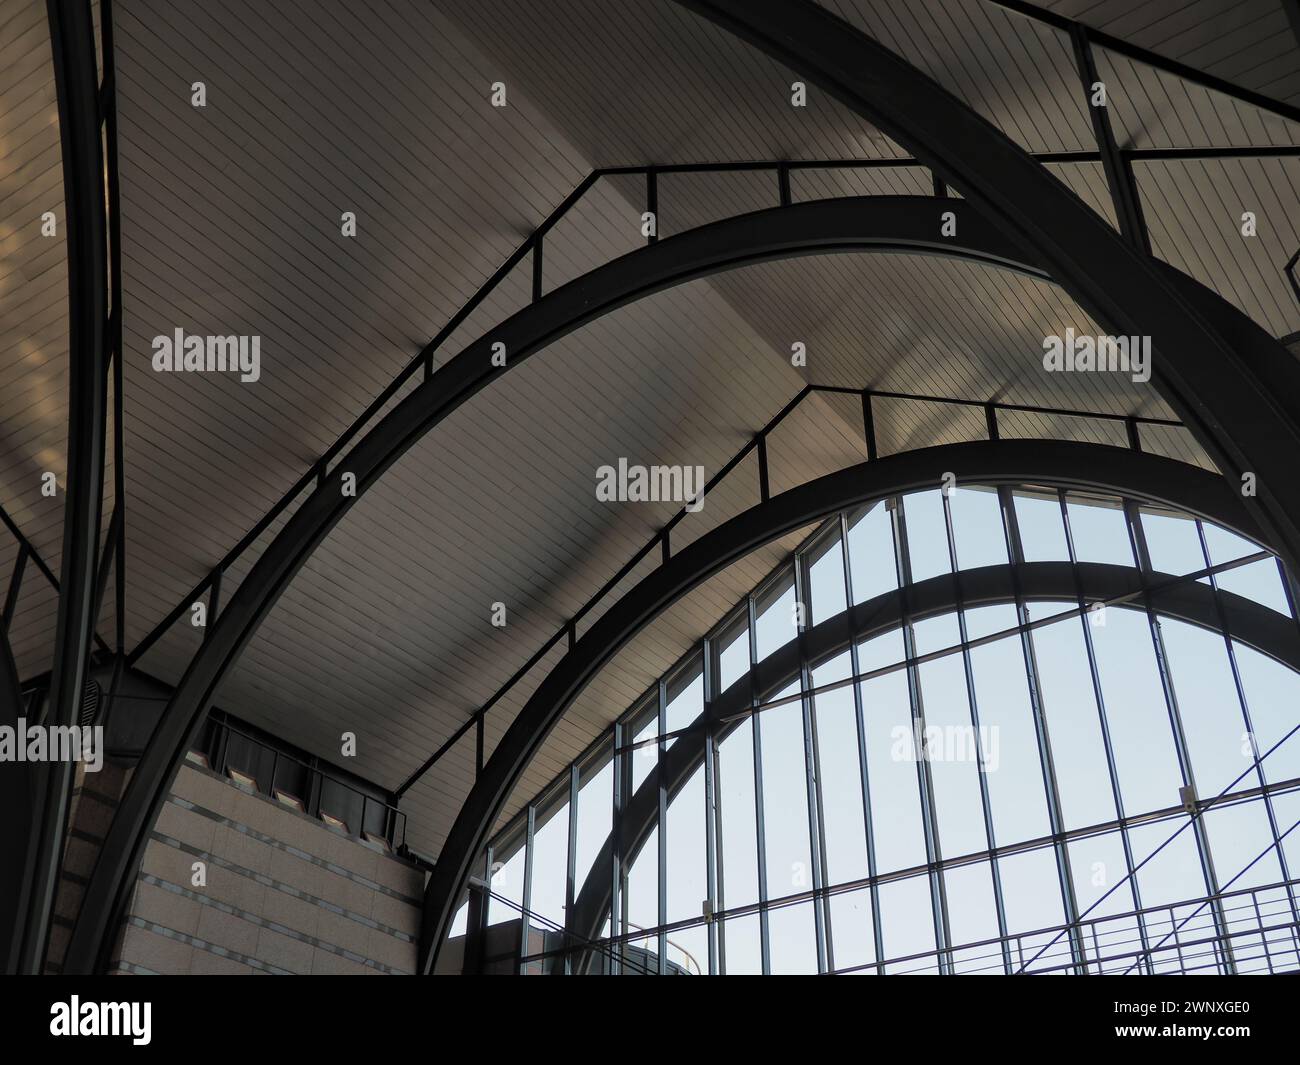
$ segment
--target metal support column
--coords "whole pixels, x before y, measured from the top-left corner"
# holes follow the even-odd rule
[[[69,415],[60,590],[47,725],[70,726],[77,722],[94,625],[93,607],[102,502],[106,397],[107,235],[99,87],[94,24],[89,2],[64,3],[48,1],[63,160],[69,291]],[[31,856],[31,884],[20,964],[23,972],[41,972],[62,858],[62,850],[75,767],[70,762],[52,762],[42,768],[32,815],[35,848]]]

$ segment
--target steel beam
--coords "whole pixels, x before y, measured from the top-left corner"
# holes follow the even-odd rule
[[[1143,576],[1133,567],[1081,562],[1077,567],[1067,562],[1022,563],[1019,573],[1023,598],[1029,602],[1065,601],[1080,595],[1092,603],[1141,592]],[[960,571],[961,597],[950,573],[913,584],[907,593],[913,622],[944,615],[957,609],[1016,602],[1010,566],[1000,565]],[[744,720],[751,703],[751,677],[746,673],[718,697],[715,705],[688,725],[659,763],[670,802],[696,771],[705,756],[706,727],[712,723],[720,740]],[[903,594],[896,589],[851,607],[815,626],[805,634],[807,660],[814,668],[855,644],[898,628]],[[1234,638],[1300,673],[1300,651],[1293,620],[1239,596],[1224,599]],[[612,861],[613,835],[611,831],[574,899],[566,926],[567,941],[582,945],[598,939],[609,910],[608,862]],[[1194,581],[1180,582],[1172,575],[1153,573],[1149,579],[1168,589],[1159,596],[1161,614],[1217,633],[1224,630],[1212,588]],[[654,824],[657,790],[645,782],[625,805],[621,829],[629,865],[644,844]],[[797,680],[803,659],[796,640],[791,640],[759,664],[754,684],[761,702]],[[586,952],[573,971],[582,972],[593,956]],[[1145,612],[1145,603],[1135,601],[1120,608]]]
[[[1121,152],[1115,140],[1106,104],[1094,104],[1091,99],[1094,85],[1100,84],[1088,31],[1080,24],[1074,23],[1070,32],[1083,93],[1083,106],[1087,109],[1102,159],[1103,167],[1120,230],[1131,245],[1149,255],[1151,251],[1149,235],[1142,210],[1140,197],[1130,162]]]
[[[1003,440],[921,449],[850,467],[768,499],[696,540],[645,578],[599,618],[537,688],[504,735],[474,785],[450,831],[427,886],[421,936],[421,971],[430,972],[449,928],[462,887],[515,783],[567,708],[606,663],[646,625],[693,588],[763,544],[837,512],[864,503],[940,484],[945,471],[955,475],[959,483],[993,485],[1052,482],[1063,487],[1105,492],[1181,508],[1258,540],[1259,529],[1238,498],[1220,478],[1189,465],[1124,449],[1059,441]]]
[[[105,192],[95,29],[89,2],[47,2],[61,135],[69,293],[69,410],[61,580],[47,725],[68,727],[77,721],[94,627],[95,578],[102,504],[106,386],[104,357],[108,290]],[[20,965],[24,972],[41,972],[59,871],[74,768],[70,762],[51,762],[42,769],[32,812],[33,842],[30,890]]]

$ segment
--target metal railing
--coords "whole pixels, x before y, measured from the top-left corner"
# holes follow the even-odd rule
[[[1239,975],[1271,975],[1300,971],[1300,927],[1294,919],[1294,908],[1300,904],[1300,880],[1289,880],[1062,924],[839,968],[831,975],[852,973],[986,975],[1023,971],[1030,975],[1181,975],[1235,971]],[[612,959],[623,955],[627,944],[637,942],[641,930],[610,939],[563,946],[571,938],[559,925],[532,917],[535,922],[562,942],[522,958],[522,967],[540,966],[585,949]],[[1054,939],[1052,947],[1034,959],[1035,950]],[[630,971],[649,975],[654,971],[639,965]],[[1082,954],[1075,956],[1076,943],[1082,943]],[[1232,965],[1225,964],[1230,949]]]
[[[836,970],[840,973],[875,971],[896,974],[939,972],[941,957],[951,958],[950,969],[955,974],[1005,973],[1008,949],[1016,969],[1035,975],[1062,973],[1098,975],[1226,973],[1225,956],[1229,948],[1237,974],[1270,974],[1300,971],[1300,928],[1293,917],[1293,908],[1300,900],[1300,880],[1290,880],[1141,909],[913,954]],[[1034,960],[1035,949],[1054,937],[1058,941]],[[1074,957],[1075,944],[1083,944],[1081,957]]]
[[[373,806],[384,810],[382,832],[371,834],[380,835],[394,851],[405,845],[407,817],[395,804],[384,801],[312,762],[283,750],[233,723],[226,715],[212,717],[213,732],[202,747],[194,749],[207,759],[211,769],[221,776],[228,776],[233,769],[255,781],[257,792],[279,802],[277,791],[300,801],[307,816],[321,818],[320,782],[327,781],[360,802],[360,818],[355,832],[352,825],[347,825],[349,836],[364,841],[367,831],[367,817]],[[237,757],[231,760],[229,735],[238,736],[264,755],[269,752],[271,769],[266,775],[241,763],[246,761]],[[277,774],[282,762],[298,766],[305,774],[307,796],[299,797],[277,787]]]

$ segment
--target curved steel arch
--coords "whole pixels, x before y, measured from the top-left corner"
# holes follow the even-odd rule
[[[1207,308],[1192,288],[1179,284],[1162,264],[1125,241],[1115,229],[1002,132],[907,61],[812,0],[674,0],[739,37],[822,88],[904,147],[997,224],[1105,327],[1120,335],[1151,336],[1157,358],[1152,381],[1226,476],[1240,486],[1245,473],[1257,476],[1257,496],[1246,499],[1272,548],[1296,571],[1300,568],[1300,478],[1294,477],[1294,461],[1300,453],[1300,366],[1281,344],[1237,310],[1226,316]]]
[[[1110,600],[1143,590],[1143,577],[1134,567],[1095,563],[1077,563],[1078,584],[1072,562],[1018,563],[1015,578],[1010,565],[987,566],[934,577],[863,601],[805,631],[801,640],[791,639],[734,682],[714,703],[683,729],[684,734],[660,756],[658,778],[652,774],[626,802],[618,829],[628,863],[645,843],[655,825],[661,785],[671,800],[704,761],[704,727],[712,721],[719,740],[741,724],[754,692],[761,701],[798,679],[804,657],[814,667],[863,639],[868,639],[899,627],[904,596],[914,621],[950,613],[958,608],[1016,602],[1016,578],[1024,601],[1076,600],[1080,594],[1089,602]],[[1244,597],[1219,590],[1232,638],[1300,673],[1300,650],[1294,620]],[[565,929],[577,955],[580,972],[596,958],[584,945],[596,940],[607,917],[612,894],[611,869],[615,836],[611,830],[576,895]],[[1185,580],[1157,592],[1159,614],[1221,634],[1224,630],[1211,586]],[[1152,573],[1148,579],[1157,585],[1178,579],[1171,574]],[[1120,608],[1143,612],[1145,604],[1120,604]]]
[[[583,325],[626,304],[678,284],[751,263],[796,256],[870,250],[918,253],[968,259],[1044,278],[995,228],[955,201],[918,197],[868,197],[818,201],[770,209],[717,222],[653,243],[610,262],[542,297],[472,343],[387,413],[312,492],[261,555],[217,619],[180,682],[132,778],[96,864],[65,957],[64,972],[90,972],[103,962],[113,923],[128,894],[130,878],[141,857],[147,831],[222,679],[302,564],[362,494],[416,441],[500,374]],[[942,238],[940,213],[954,210],[962,216],[960,238]],[[492,366],[493,345],[505,344],[506,367]],[[343,473],[355,474],[355,495],[342,494]]]
[[[48,0],[47,10],[59,119],[68,277],[69,372],[66,483],[62,538],[62,562],[46,725],[65,728],[75,723],[87,672],[97,606],[95,588],[104,477],[109,271],[107,219],[108,188],[102,137],[102,99],[94,19],[88,0],[65,3]],[[2,894],[6,904],[22,907],[16,926],[6,925],[2,944],[6,967],[25,973],[41,973],[44,967],[67,826],[74,769],[72,761],[56,761],[27,769],[30,794],[27,819],[6,831]]]
[[[602,615],[543,680],[503,736],[473,786],[447,838],[427,886],[421,933],[421,972],[431,972],[457,906],[460,890],[519,776],[565,711],[597,673],[636,633],[687,592],[759,546],[839,511],[870,501],[938,485],[948,472],[960,482],[993,485],[1040,483],[1101,491],[1178,507],[1258,541],[1259,527],[1222,478],[1193,466],[1125,449],[1060,441],[990,441],[916,450],[851,467],[777,495],[718,526],[663,563]]]

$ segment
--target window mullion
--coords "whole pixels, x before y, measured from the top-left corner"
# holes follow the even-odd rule
[[[863,816],[868,874],[871,881],[870,892],[874,948],[877,975],[883,973],[884,950],[874,838],[869,767],[866,738],[865,713],[861,682],[855,681],[853,687],[855,722],[863,808]],[[850,610],[855,604],[852,580],[852,570],[848,542],[848,523],[845,514],[840,514],[841,550],[847,603]],[[855,678],[861,673],[857,639],[850,637],[850,667]]]
[[[946,888],[940,869],[942,859],[934,794],[927,747],[923,703],[916,657],[916,646],[908,593],[911,583],[911,569],[903,501],[900,496],[889,500],[895,551],[895,563],[900,595],[905,656],[914,745],[919,744],[920,750],[914,750],[917,766],[918,785],[924,813],[923,822],[929,874],[937,956],[941,973],[951,973],[951,957],[948,950],[950,929],[946,896]]]

